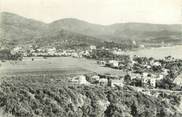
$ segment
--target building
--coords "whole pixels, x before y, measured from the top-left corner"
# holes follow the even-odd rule
[[[100,78],[102,79],[99,79],[99,84],[102,86],[107,86],[108,84],[108,79],[104,78]]]
[[[150,84],[154,89],[156,86],[156,79],[152,78],[150,80]]]
[[[80,57],[78,53],[75,52],[70,55],[75,58],[79,58]]]
[[[156,66],[161,66],[161,63],[159,62],[155,62],[151,65]]]
[[[85,51],[84,52],[83,50],[82,55],[86,56],[90,56],[90,52],[87,50]]]
[[[145,48],[145,45],[139,45],[140,48]]]
[[[123,51],[120,49],[116,50],[113,50],[112,53],[116,55],[128,55],[128,52],[124,51]]]
[[[114,60],[110,60],[109,59],[108,64],[110,67],[118,68],[120,63],[119,61]]]
[[[95,75],[90,78],[96,81],[99,81],[100,77],[101,76]]]
[[[11,52],[11,54],[15,54],[18,53],[23,52],[23,48],[18,46],[14,48],[13,48]]]
[[[155,88],[156,87],[156,83],[157,79],[155,76],[155,75],[144,72],[142,75],[142,81],[141,79],[142,83],[142,86],[145,87],[151,87]]]
[[[73,77],[70,81],[76,84],[82,84],[89,85],[89,82],[86,80],[86,76],[82,75],[77,76]]]
[[[97,65],[98,64],[102,66],[105,66],[106,65],[106,61],[100,60],[102,61],[97,61]]]
[[[124,86],[123,79],[112,79],[111,82],[111,87],[119,86],[123,87]]]
[[[182,86],[182,79],[181,81],[182,77],[182,74],[178,75],[174,80],[173,83],[178,84],[176,85]]]
[[[136,41],[134,39],[132,42],[133,45],[136,45]]]
[[[54,47],[52,48],[47,49],[48,54],[50,55],[54,55],[56,52],[56,48]]]
[[[90,45],[90,49],[92,50],[96,49],[96,46],[94,45]]]

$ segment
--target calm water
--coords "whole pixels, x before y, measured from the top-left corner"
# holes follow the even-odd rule
[[[150,48],[149,50],[149,48],[138,50],[131,52],[129,53],[132,55],[144,56],[149,57],[160,58],[164,58],[166,56],[171,56],[178,59],[182,59],[182,45],[179,46],[167,47],[154,48]]]

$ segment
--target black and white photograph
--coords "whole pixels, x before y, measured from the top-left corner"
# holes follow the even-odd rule
[[[0,0],[0,117],[182,117],[182,0]]]

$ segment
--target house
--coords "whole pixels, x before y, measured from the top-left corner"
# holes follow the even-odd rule
[[[182,79],[181,81],[182,77],[182,74],[178,75],[174,80],[173,83],[178,84],[176,85],[182,86]]]
[[[161,63],[159,62],[155,62],[151,65],[156,66],[161,66]]]
[[[52,48],[48,48],[47,51],[49,55],[54,55],[56,52],[56,48],[54,47]]]
[[[96,49],[96,46],[94,45],[90,45],[90,49],[92,50]]]
[[[123,51],[120,49],[116,50],[113,50],[112,53],[116,55],[128,55],[128,53],[124,51]]]
[[[89,85],[89,82],[86,80],[86,76],[82,75],[77,76],[73,77],[70,81],[76,84],[82,84]]]
[[[156,86],[156,79],[152,78],[150,80],[150,84],[154,89]]]
[[[90,52],[87,50],[82,53],[82,54],[86,56],[90,56]]]
[[[142,82],[142,86],[147,87],[151,86],[151,87],[155,88],[156,87],[156,83],[157,79],[155,76],[155,75],[144,72],[142,75],[142,80],[141,80]]]
[[[100,60],[102,61],[97,61],[97,65],[98,64],[102,66],[105,66],[106,65],[106,61]]]
[[[74,52],[74,54],[73,52],[71,56],[75,58],[79,58],[80,57],[78,53]]]
[[[65,49],[62,53],[62,56],[69,56],[69,54]]]
[[[109,66],[114,68],[118,68],[120,63],[119,61],[115,60],[109,60],[108,63]]]
[[[102,79],[99,79],[99,84],[102,86],[107,86],[108,84],[108,79],[104,78],[100,78]]]
[[[17,53],[23,52],[23,48],[18,46],[14,48],[13,48],[11,52],[12,55],[13,53],[13,55]]]
[[[30,52],[28,53],[32,53],[36,51],[32,48],[29,49]]]
[[[150,78],[146,77],[144,78],[142,78],[142,86],[144,86],[144,87],[149,84]]]
[[[145,48],[145,45],[139,45],[140,48]]]
[[[144,72],[142,74],[143,77],[147,77],[149,74],[150,73]]]
[[[150,86],[154,88],[156,87],[156,83],[157,79],[156,78],[148,77],[146,78],[142,78],[142,86],[146,87],[150,87]]]
[[[160,74],[159,75],[157,79],[158,80],[162,80],[164,77],[164,75]]]
[[[132,42],[133,45],[136,45],[136,41],[134,39]]]
[[[123,87],[124,86],[123,79],[112,79],[111,82],[111,87],[119,86]]]
[[[131,79],[140,78],[140,80],[142,76],[140,75],[142,74],[129,72],[128,74],[131,76]]]
[[[47,51],[43,48],[39,48],[35,50],[38,52],[45,52]]]
[[[99,81],[100,77],[101,76],[95,75],[90,78],[96,81]]]
[[[142,92],[143,94],[151,96],[151,94],[150,90],[142,90]]]

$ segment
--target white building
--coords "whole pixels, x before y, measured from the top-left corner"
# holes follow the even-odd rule
[[[54,55],[56,52],[56,48],[54,47],[52,48],[47,49],[48,54],[50,55]]]
[[[155,62],[151,65],[156,66],[161,66],[161,63],[159,62]]]
[[[11,54],[15,54],[23,51],[23,48],[18,46],[14,48],[13,48],[11,52]]]
[[[132,42],[133,45],[136,45],[136,41],[134,39]]]
[[[103,78],[99,79],[99,84],[103,86],[104,86],[108,85],[108,80],[106,78]]]
[[[96,46],[94,45],[90,45],[90,49],[92,50],[96,49]]]
[[[114,60],[109,60],[108,63],[111,67],[119,67],[119,63],[121,62]]]
[[[90,78],[96,81],[99,81],[100,77],[97,75],[95,75]]]
[[[82,75],[78,75],[80,76],[73,77],[71,80],[71,82],[75,83],[76,84],[82,84],[89,85],[89,83],[86,79],[86,76]]]
[[[155,78],[151,78],[150,81],[150,85],[155,88],[156,86],[156,79]]]
[[[167,69],[163,68],[162,70],[162,74],[166,76],[169,74],[169,69]]]
[[[145,45],[139,45],[140,48],[145,48]]]
[[[112,53],[116,55],[127,55],[129,54],[125,51],[123,51],[120,49],[116,50],[113,50]]]
[[[182,74],[178,75],[180,76],[177,76],[173,82],[174,83],[180,86],[182,86],[182,80],[181,80],[182,78]]]
[[[119,86],[123,87],[124,86],[123,79],[112,79],[111,82],[111,87]]]
[[[158,77],[157,79],[155,75],[144,72],[142,75],[142,85],[145,86],[149,85],[153,87],[154,89],[156,86],[156,81],[160,79]]]

